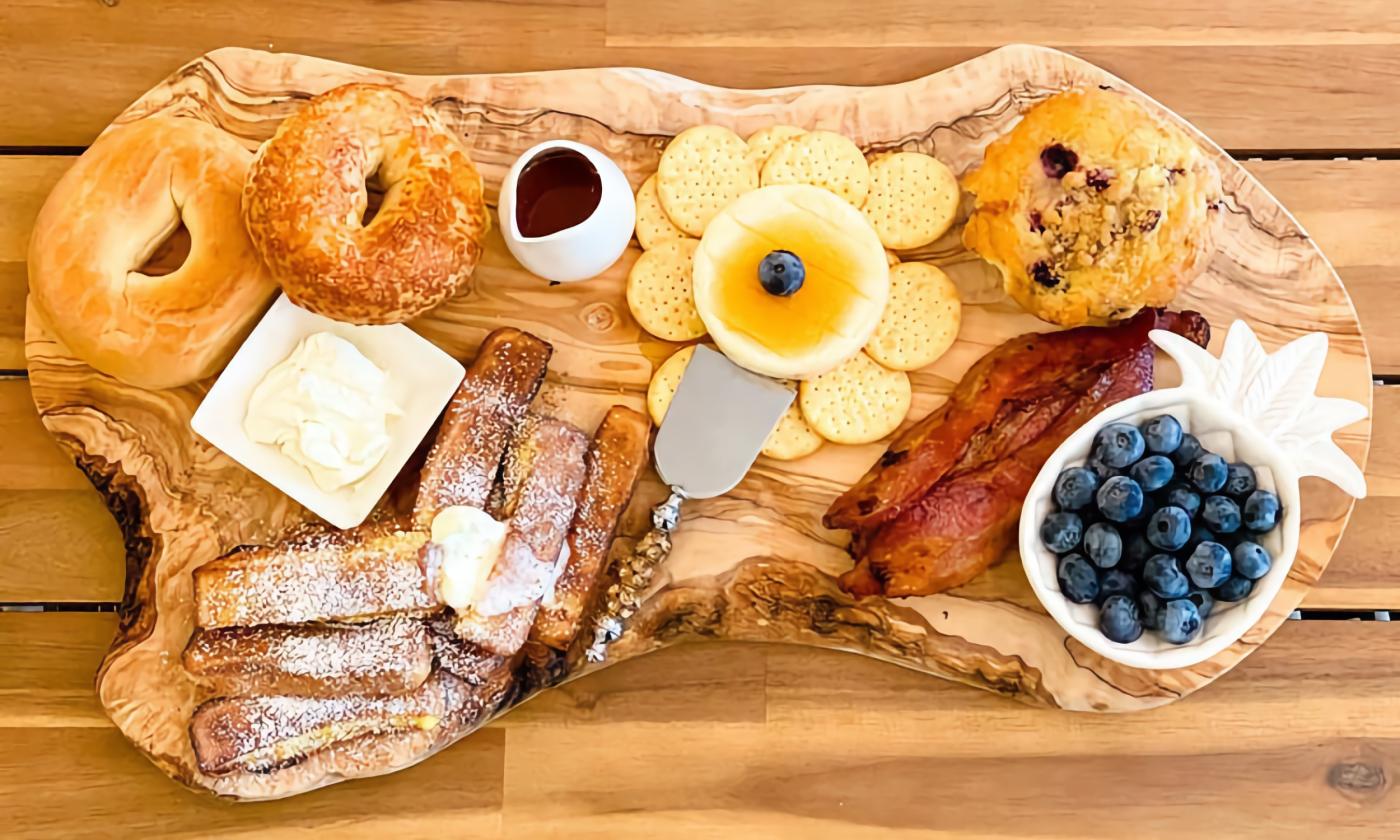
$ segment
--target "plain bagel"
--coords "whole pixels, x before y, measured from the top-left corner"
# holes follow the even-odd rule
[[[102,372],[144,388],[176,387],[218,372],[277,290],[243,228],[240,211],[241,192],[252,154],[222,130],[193,118],[152,117],[111,130],[93,144],[55,186],[37,218],[29,249],[29,276],[31,296],[46,323],[75,355]],[[190,249],[181,266],[165,276],[149,276],[139,271],[182,224],[189,232]]]
[[[362,324],[406,322],[464,289],[480,256],[489,224],[480,177],[463,143],[421,102],[385,85],[349,84],[324,93],[287,118],[260,150],[250,170],[244,197],[244,217],[251,238],[289,298],[302,307],[337,320]],[[385,190],[382,205],[368,224],[361,223],[367,208],[369,178]]]

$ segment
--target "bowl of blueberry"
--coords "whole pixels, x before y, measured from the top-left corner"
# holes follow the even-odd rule
[[[1020,520],[1019,547],[1028,580],[1047,611],[1071,636],[1104,657],[1135,667],[1159,669],[1185,667],[1207,660],[1237,641],[1264,616],[1285,582],[1297,551],[1301,521],[1299,482],[1301,474],[1327,477],[1354,495],[1365,495],[1364,483],[1354,463],[1337,449],[1345,463],[1317,455],[1322,444],[1312,439],[1302,451],[1299,436],[1279,427],[1299,428],[1306,408],[1325,413],[1325,445],[1334,428],[1365,416],[1365,408],[1342,400],[1322,400],[1282,412],[1277,392],[1258,409],[1260,387],[1241,398],[1260,373],[1291,388],[1290,379],[1262,369],[1269,361],[1249,329],[1236,321],[1220,361],[1186,341],[1197,353],[1173,343],[1176,336],[1154,332],[1153,339],[1177,360],[1184,378],[1182,387],[1146,393],[1111,406],[1069,437],[1048,460],[1029,490]],[[1253,376],[1229,376],[1233,341],[1253,362]],[[1289,398],[1307,402],[1317,381],[1315,372],[1305,394],[1295,389]],[[1239,392],[1218,388],[1222,379]]]

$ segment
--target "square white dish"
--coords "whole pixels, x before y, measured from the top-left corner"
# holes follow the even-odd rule
[[[281,295],[262,318],[209,391],[192,418],[191,426],[197,434],[305,507],[338,528],[353,528],[365,519],[432,426],[466,374],[462,364],[402,324],[375,326],[346,324],[303,310]],[[252,441],[243,426],[250,395],[270,369],[287,358],[305,337],[325,331],[351,342],[367,358],[387,373],[389,396],[403,410],[401,415],[389,418],[388,433],[392,441],[382,460],[360,480],[330,493],[318,486],[308,470],[286,457],[277,447]]]

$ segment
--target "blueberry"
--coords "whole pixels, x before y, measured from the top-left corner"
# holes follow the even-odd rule
[[[759,264],[758,271],[760,283],[767,293],[777,296],[789,296],[797,292],[803,285],[805,278],[805,267],[801,259],[792,252],[784,250],[774,250],[765,255]]]
[[[1040,157],[1042,168],[1046,176],[1058,180],[1078,166],[1078,157],[1077,153],[1060,144],[1056,143],[1043,148]]]
[[[1094,439],[1093,458],[1108,466],[1119,469],[1126,468],[1141,458],[1145,449],[1145,443],[1141,432],[1132,425],[1125,423],[1112,423],[1100,430]]]
[[[1089,603],[1095,600],[1099,591],[1099,582],[1096,570],[1082,555],[1071,554],[1061,558],[1058,565],[1057,578],[1062,593],[1070,601],[1076,603]]]
[[[1217,493],[1224,485],[1228,476],[1228,466],[1222,457],[1214,453],[1204,453],[1191,462],[1187,469],[1187,473],[1193,486],[1204,494]]]
[[[1164,638],[1174,644],[1185,644],[1197,635],[1203,623],[1196,604],[1185,598],[1167,601],[1163,610],[1161,631]]]
[[[1183,509],[1173,506],[1165,506],[1156,511],[1149,520],[1146,531],[1146,537],[1153,546],[1164,551],[1171,552],[1181,549],[1189,540],[1192,529],[1191,517]]]
[[[1224,490],[1229,495],[1238,499],[1242,499],[1257,489],[1257,481],[1253,468],[1246,463],[1233,463],[1227,467],[1227,478]]]
[[[1123,545],[1120,533],[1111,523],[1099,522],[1088,527],[1083,536],[1084,550],[1090,560],[1099,568],[1108,569],[1117,565],[1122,557]]]
[[[1107,480],[1097,491],[1096,500],[1099,511],[1108,519],[1117,522],[1126,522],[1136,517],[1141,513],[1144,503],[1144,497],[1140,486],[1131,478],[1124,476],[1116,476]]]
[[[1255,490],[1246,499],[1243,510],[1243,523],[1246,528],[1257,533],[1262,533],[1272,530],[1278,523],[1281,511],[1279,500],[1275,494],[1265,490]]]
[[[1241,522],[1240,510],[1238,505],[1234,500],[1222,495],[1213,495],[1207,497],[1203,502],[1200,513],[1200,519],[1209,528],[1218,534],[1225,535],[1231,534],[1239,529]]]
[[[1052,551],[1058,554],[1063,554],[1077,549],[1083,534],[1083,523],[1078,515],[1068,512],[1055,512],[1046,516],[1040,529],[1040,537],[1043,544]]]
[[[1187,433],[1182,436],[1181,444],[1171,453],[1170,457],[1178,468],[1185,468],[1205,451],[1196,437],[1191,434]]]
[[[1183,430],[1178,420],[1173,416],[1164,414],[1155,417],[1142,426],[1142,430],[1147,450],[1152,453],[1167,455],[1176,451],[1183,442]]]
[[[1129,643],[1137,640],[1142,634],[1143,628],[1137,603],[1127,595],[1118,594],[1111,596],[1105,600],[1099,616],[1099,626],[1104,635],[1110,640],[1119,643]]]
[[[1028,267],[1028,272],[1031,278],[1037,283],[1047,288],[1054,288],[1061,282],[1061,278],[1056,275],[1054,271],[1046,261],[1039,261]]]
[[[1202,497],[1185,484],[1177,483],[1170,486],[1165,497],[1166,504],[1178,507],[1186,511],[1189,516],[1194,518],[1200,510]]]
[[[1167,554],[1157,554],[1147,560],[1142,574],[1143,582],[1152,592],[1165,600],[1169,600],[1185,596],[1189,590],[1189,581],[1178,566],[1177,559]]]
[[[1163,455],[1149,455],[1136,463],[1128,470],[1128,475],[1138,482],[1144,491],[1151,492],[1166,486],[1174,476],[1175,470],[1171,460]]]
[[[1055,482],[1053,493],[1054,500],[1061,510],[1070,511],[1077,511],[1091,504],[1100,482],[1098,476],[1091,470],[1085,467],[1071,467],[1060,473]]]
[[[1230,553],[1224,546],[1216,542],[1204,541],[1197,546],[1186,561],[1185,566],[1192,582],[1198,587],[1207,589],[1219,586],[1230,577],[1233,566]]]
[[[1232,556],[1235,573],[1249,580],[1257,580],[1263,577],[1271,567],[1272,559],[1268,551],[1257,543],[1248,540],[1239,542],[1233,549]]]
[[[1164,602],[1150,591],[1144,591],[1139,594],[1137,599],[1139,604],[1141,617],[1144,627],[1155,630],[1160,630]]]
[[[1236,602],[1242,600],[1250,594],[1254,584],[1252,580],[1235,574],[1215,589],[1215,598],[1222,601]]]
[[[1121,567],[1128,570],[1141,570],[1147,560],[1157,551],[1140,531],[1131,531],[1124,544]]]
[[[1098,600],[1101,602],[1114,595],[1127,595],[1131,597],[1136,597],[1140,587],[1137,580],[1131,573],[1118,569],[1110,569],[1102,574],[1100,580],[1100,590]]]
[[[1214,608],[1215,600],[1213,596],[1207,591],[1199,588],[1194,588],[1188,592],[1186,598],[1196,605],[1199,613],[1202,619],[1208,617]]]

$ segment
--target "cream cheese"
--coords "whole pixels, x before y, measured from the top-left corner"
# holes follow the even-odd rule
[[[251,394],[243,427],[253,441],[275,446],[288,458],[306,469],[321,489],[331,493],[361,480],[382,460],[389,446],[388,422],[403,412],[388,394],[388,375],[347,340],[324,331],[305,337],[288,357],[267,372]]]

